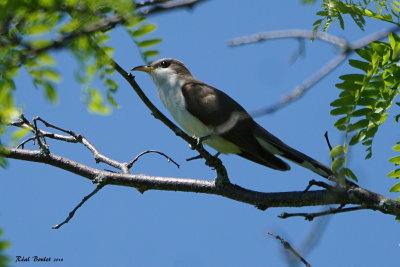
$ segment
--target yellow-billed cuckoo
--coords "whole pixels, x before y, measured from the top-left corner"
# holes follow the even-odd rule
[[[146,72],[150,75],[158,89],[160,99],[176,121],[188,134],[198,138],[219,152],[225,154],[232,153],[262,165],[278,170],[285,171],[290,169],[289,165],[275,155],[285,158],[306,168],[324,177],[328,177],[332,175],[331,169],[306,155],[290,147],[256,123],[244,108],[229,96],[223,92],[193,77],[185,65],[176,59],[166,58],[156,61],[147,66],[138,66],[131,70]]]

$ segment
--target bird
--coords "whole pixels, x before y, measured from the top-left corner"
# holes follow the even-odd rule
[[[283,171],[290,171],[290,166],[282,158],[286,159],[312,171],[323,177],[328,178],[334,174],[330,168],[299,151],[289,146],[258,124],[242,106],[227,94],[195,78],[188,69],[181,61],[171,58],[162,58],[148,65],[135,66],[131,71],[141,71],[149,74],[157,88],[159,98],[174,119],[184,130],[188,134],[222,154],[235,154],[246,159],[273,169]]]

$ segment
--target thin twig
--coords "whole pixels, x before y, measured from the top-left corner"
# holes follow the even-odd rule
[[[34,137],[30,137],[25,140],[24,140],[17,145],[17,149],[18,148],[24,149],[25,144],[30,142],[32,141],[34,142],[36,138],[36,136],[32,136]]]
[[[359,210],[372,209],[374,209],[368,206],[359,206],[346,208],[342,208],[343,206],[338,207],[340,208],[333,208],[325,211],[313,213],[287,213],[285,212],[280,214],[278,217],[283,219],[291,217],[304,217],[306,220],[311,221],[316,217],[324,216],[329,215],[340,213],[349,212]]]
[[[180,166],[177,162],[163,152],[154,150],[148,150],[141,153],[128,163],[121,163],[110,158],[102,154],[87,138],[70,130],[62,128],[53,124],[48,122],[40,117],[35,117],[33,126],[22,114],[19,119],[11,123],[11,125],[18,127],[30,129],[33,133],[37,132],[38,134],[25,140],[18,145],[17,148],[22,147],[28,142],[37,139],[36,135],[40,135],[43,138],[47,137],[49,138],[67,142],[76,143],[81,143],[88,149],[92,152],[96,162],[102,162],[118,169],[125,173],[129,173],[129,170],[132,166],[139,158],[145,154],[150,153],[155,153],[159,154],[163,156],[170,162],[171,162],[179,168]],[[42,122],[46,127],[52,128],[65,133],[69,135],[69,136],[62,135],[49,132],[38,129],[36,123],[38,121]]]
[[[181,166],[170,157],[164,153],[156,150],[147,150],[143,152],[142,152],[139,154],[132,160],[126,165],[129,170],[135,162],[141,157],[146,154],[151,153],[156,153],[163,156],[167,159],[168,162],[171,162],[177,166],[178,169]]]
[[[294,256],[300,260],[305,266],[310,267],[311,267],[311,265],[291,246],[289,242],[288,242],[278,235],[275,234],[271,232],[268,232],[268,235],[270,235],[274,237],[278,240],[280,241],[284,248],[291,252]]]
[[[39,148],[45,153],[49,153],[49,148],[47,144],[46,145],[46,140],[43,135],[42,135],[40,130],[39,130],[37,126],[37,122],[35,118],[33,120],[33,128],[34,132]]]
[[[332,151],[333,148],[331,144],[328,136],[328,132],[326,131],[324,135],[326,141],[330,151]]]
[[[305,190],[303,191],[305,192],[309,191],[310,188],[314,185],[324,188],[327,190],[330,190],[334,188],[330,185],[326,183],[321,181],[317,181],[313,179],[314,180],[309,181],[309,183]]]
[[[106,185],[105,183],[101,183],[97,185],[97,186],[91,193],[84,197],[78,205],[72,210],[64,221],[52,227],[52,229],[58,229],[70,221],[78,209],[83,206],[83,204],[87,201],[100,190]]]

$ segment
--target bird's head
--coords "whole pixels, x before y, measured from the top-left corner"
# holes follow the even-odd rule
[[[155,61],[149,65],[145,65],[134,67],[131,71],[142,71],[148,73],[155,81],[159,81],[169,79],[173,76],[180,75],[191,75],[191,74],[184,64],[178,60],[170,58],[164,58]]]

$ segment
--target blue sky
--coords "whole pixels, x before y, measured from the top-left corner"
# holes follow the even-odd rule
[[[17,256],[33,256],[63,258],[63,263],[50,263],[45,266],[286,266],[286,260],[279,242],[265,233],[273,232],[282,236],[302,252],[311,246],[313,250],[303,255],[314,266],[395,266],[400,252],[399,223],[391,216],[371,211],[362,211],[337,215],[308,222],[300,218],[280,219],[276,216],[283,212],[320,211],[322,207],[296,209],[292,208],[272,208],[266,211],[261,211],[249,205],[210,195],[175,192],[149,191],[142,195],[134,189],[108,185],[81,208],[70,222],[59,230],[52,230],[51,226],[63,221],[70,211],[95,186],[88,180],[50,166],[10,160],[8,169],[1,171],[0,188],[0,227],[5,230],[5,238],[12,243],[8,253],[12,260]],[[306,53],[293,64],[287,62],[298,46],[297,40],[278,40],[234,48],[226,46],[230,39],[259,32],[286,29],[311,29],[318,9],[317,5],[305,6],[296,1],[253,1],[249,4],[236,0],[226,1],[207,1],[192,10],[183,10],[152,16],[148,19],[159,27],[151,36],[165,40],[158,47],[162,57],[172,57],[182,60],[196,77],[226,92],[250,111],[273,104],[313,73],[335,55],[336,50],[330,45],[318,41],[306,43]],[[64,80],[58,85],[60,102],[55,105],[48,103],[40,90],[35,89],[24,71],[17,79],[17,104],[23,108],[27,117],[41,116],[50,122],[84,135],[105,154],[121,161],[127,161],[144,150],[153,149],[163,151],[181,164],[179,169],[154,153],[144,156],[133,168],[133,173],[212,180],[216,174],[200,161],[185,162],[186,158],[196,155],[184,142],[153,117],[126,82],[116,75],[120,88],[116,98],[121,107],[108,116],[99,116],[88,113],[82,98],[81,87],[73,78],[78,66],[71,56],[64,52],[54,52]],[[354,71],[344,64],[299,100],[274,114],[257,118],[259,123],[288,144],[328,165],[330,156],[323,135],[327,130],[334,145],[340,144],[343,137],[333,126],[335,119],[329,115],[329,103],[339,94],[334,85],[340,75]],[[311,178],[319,179],[312,172],[293,165],[290,172],[275,171],[232,155],[221,157],[228,170],[232,182],[246,188],[267,192],[292,191],[303,190]],[[390,149],[398,139],[398,130],[393,127],[394,115],[390,113],[388,125],[383,126],[375,140],[373,158],[365,162],[363,148],[355,147],[350,154],[349,166],[359,177],[361,186],[393,198],[399,194],[387,193],[395,181],[385,176],[394,167],[386,160],[395,154]],[[142,63],[138,51],[124,31],[117,28],[113,33],[109,44],[116,49],[115,60],[127,70]],[[52,153],[60,154],[92,166],[96,166],[90,153],[81,146],[50,141]],[[346,30],[342,31],[335,25],[330,28],[329,32],[353,41],[388,25],[372,22],[367,22],[366,33],[359,30],[352,21],[346,20]],[[136,79],[150,98],[162,111],[166,111],[157,97],[155,87],[146,73],[136,73]],[[315,246],[309,239],[313,234],[321,237]],[[13,266],[40,266],[35,263],[13,263]],[[324,230],[319,231],[318,227],[325,224]]]

